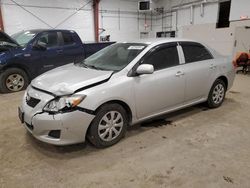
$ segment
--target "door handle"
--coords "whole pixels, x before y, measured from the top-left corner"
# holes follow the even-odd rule
[[[184,74],[186,73],[179,71],[175,74],[177,78],[178,77],[185,75]]]

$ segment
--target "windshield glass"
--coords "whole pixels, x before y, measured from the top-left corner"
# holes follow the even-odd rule
[[[19,45],[24,46],[37,34],[37,32],[29,31],[21,31],[23,32],[19,32],[15,34],[14,34],[11,36]]]
[[[79,64],[81,65],[90,68],[104,70],[119,71],[129,64],[147,45],[146,44],[138,43],[117,43],[103,49],[89,57]]]

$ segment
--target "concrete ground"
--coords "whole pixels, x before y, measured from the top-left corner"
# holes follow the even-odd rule
[[[168,187],[202,188],[241,187],[250,188],[250,75],[238,75],[233,87],[228,93],[224,103],[219,109],[209,110],[200,105],[183,110],[166,116],[166,120],[160,120],[131,128],[127,133],[126,138],[114,146],[106,149],[96,149],[88,144],[82,144],[64,147],[56,147],[39,142],[27,133],[20,123],[17,117],[17,107],[20,103],[23,93],[0,95],[0,187],[82,187],[86,188],[91,187],[125,188]]]

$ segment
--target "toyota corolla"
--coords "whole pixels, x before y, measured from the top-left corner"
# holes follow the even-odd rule
[[[154,117],[200,103],[206,102],[209,107],[214,108],[219,107],[223,102],[227,90],[232,86],[235,75],[235,71],[233,65],[229,59],[220,55],[208,47],[195,41],[178,39],[166,39],[162,40],[142,41],[134,43],[127,42],[114,44],[98,52],[81,62],[60,67],[44,74],[33,80],[27,89],[23,98],[22,104],[19,108],[19,116],[26,129],[37,139],[55,145],[65,145],[83,142],[87,139],[97,147],[105,147],[113,145],[124,137],[127,127]]]

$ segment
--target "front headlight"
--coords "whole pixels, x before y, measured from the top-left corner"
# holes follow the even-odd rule
[[[57,112],[65,110],[69,110],[72,109],[82,102],[82,100],[87,96],[85,95],[75,95],[73,96],[66,96],[58,98],[52,100],[46,104],[43,110],[47,112]]]

